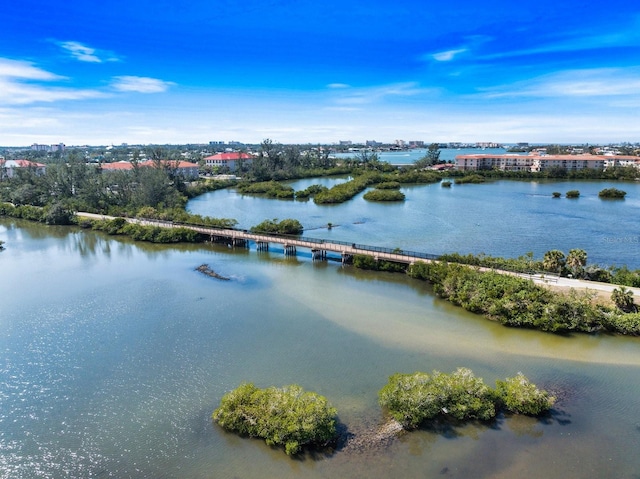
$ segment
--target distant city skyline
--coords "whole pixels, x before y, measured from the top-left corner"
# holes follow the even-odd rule
[[[397,2],[334,0],[319,3],[306,0],[185,2],[107,0],[103,2],[24,0],[3,5],[3,30],[0,34],[0,146],[28,146],[34,144],[99,145],[208,143],[212,140],[258,143],[267,138],[280,143],[325,143],[380,141],[464,142],[599,144],[640,141],[640,7],[625,0],[589,3],[566,1],[485,2],[430,0]]]

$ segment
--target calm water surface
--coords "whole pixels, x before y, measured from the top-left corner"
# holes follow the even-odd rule
[[[625,265],[640,269],[640,183],[628,182],[579,181],[547,182],[509,181],[502,180],[479,185],[467,184],[443,188],[438,184],[402,187],[407,199],[401,203],[386,204],[367,202],[360,193],[351,201],[337,205],[316,205],[313,201],[273,200],[256,196],[240,195],[234,190],[222,190],[206,194],[189,202],[188,209],[197,214],[237,219],[241,228],[249,228],[267,219],[296,218],[305,226],[304,236],[437,254],[452,252],[467,253],[484,253],[497,256],[518,257],[532,251],[538,259],[548,250],[559,249],[567,253],[572,247],[587,250],[590,264]],[[627,199],[620,201],[600,200],[597,192],[610,186],[627,191]],[[296,190],[304,189],[315,182],[329,186],[344,179],[303,180],[291,183]],[[579,199],[564,199],[566,191],[578,189],[582,193]],[[562,192],[563,197],[558,199],[551,198],[554,191]],[[335,227],[327,229],[328,222]]]
[[[427,285],[404,277],[356,271],[333,262],[313,262],[305,255],[287,259],[278,250],[267,253],[208,245],[170,247],[140,244],[92,232],[0,219],[0,238],[8,244],[0,259],[0,478],[181,478],[424,477],[531,478],[638,477],[640,432],[638,397],[640,380],[640,340],[633,338],[590,336],[564,337],[505,328],[454,308],[434,297]],[[341,422],[354,434],[384,421],[375,399],[390,373],[437,370],[449,372],[460,366],[469,367],[488,384],[521,371],[534,382],[557,393],[561,397],[551,417],[544,421],[517,417],[501,418],[491,426],[472,424],[443,431],[424,430],[409,433],[384,448],[292,460],[258,440],[241,439],[212,425],[210,415],[224,393],[246,380],[264,386],[296,383],[327,396],[338,410]],[[529,193],[538,189],[554,191],[559,185],[499,184],[452,188],[446,191],[437,185],[406,189],[408,201],[392,211],[355,200],[352,213],[341,211],[340,227],[307,232],[313,236],[358,234],[378,245],[384,228],[375,226],[385,218],[402,228],[396,216],[446,218],[437,211],[458,195],[467,208],[446,221],[461,229],[472,228],[462,220],[471,208],[490,215],[473,202],[491,189],[503,192],[507,209],[518,186],[524,203],[541,200],[539,208],[556,207],[569,225],[567,208],[611,208],[609,215],[630,216],[636,194],[621,203],[605,203],[590,199],[586,182],[579,188],[585,195],[576,202]],[[190,204],[210,208],[216,216],[237,217],[235,210],[246,215],[240,221],[250,225],[253,217],[295,217],[267,211],[251,212],[240,206],[267,201],[221,192]],[[314,214],[328,215],[311,203],[269,202],[270,207],[306,208],[308,216],[298,216],[306,227]],[[232,281],[217,281],[193,270],[204,262]],[[387,241],[446,246],[448,240],[439,239],[434,231],[428,243],[394,237]],[[406,205],[429,198],[433,206],[411,209]],[[463,251],[471,250],[477,236],[468,236]],[[582,223],[592,223],[590,215],[574,211]],[[595,235],[628,234],[597,229]],[[513,229],[525,220],[504,221]],[[555,239],[558,233],[548,227],[543,232]]]

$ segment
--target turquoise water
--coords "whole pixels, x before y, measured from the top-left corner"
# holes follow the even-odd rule
[[[206,194],[189,202],[188,209],[197,214],[238,219],[240,228],[246,229],[267,219],[297,218],[305,228],[304,236],[350,242],[436,254],[455,252],[517,257],[532,251],[538,259],[548,250],[557,249],[567,252],[574,247],[587,250],[589,264],[614,265],[626,264],[633,268],[640,268],[640,184],[635,182],[622,183],[603,181],[556,181],[538,182],[502,180],[478,185],[468,184],[443,188],[438,184],[402,187],[406,202],[389,204],[371,203],[363,199],[363,192],[350,201],[339,205],[315,205],[313,201],[275,200],[237,194],[234,190],[222,190]],[[628,192],[624,201],[601,200],[597,197],[599,190],[613,186]],[[328,186],[347,179],[342,179],[303,180],[291,183],[296,190],[303,189],[317,181]],[[552,198],[553,191],[565,192],[578,189],[582,193],[579,199]],[[327,223],[332,223],[333,229],[327,229]]]
[[[434,297],[427,285],[402,276],[363,272],[331,262],[313,262],[305,256],[285,258],[278,250],[267,253],[208,245],[166,246],[140,244],[91,232],[0,219],[0,236],[8,245],[0,255],[0,352],[0,478],[231,478],[426,477],[529,478],[636,477],[640,464],[637,448],[640,438],[637,395],[640,382],[640,344],[636,338],[578,336],[566,337],[505,328],[460,310]],[[407,434],[383,447],[293,459],[261,442],[225,433],[211,423],[210,415],[224,393],[246,380],[262,386],[296,383],[327,396],[338,410],[340,421],[355,435],[384,421],[375,396],[393,372],[451,371],[460,366],[470,367],[489,384],[521,371],[534,382],[557,393],[560,398],[552,416],[542,421],[519,417],[501,418],[491,426],[472,424],[440,431],[427,429]],[[204,262],[232,281],[217,281],[193,270]]]
[[[377,153],[379,160],[396,165],[411,164],[427,155],[427,150],[424,148],[401,151],[384,151]],[[506,150],[502,148],[490,148],[486,149],[476,148],[470,148],[458,149],[453,148],[449,149],[440,149],[440,160],[448,162],[454,162],[455,156],[465,154],[505,154]],[[340,153],[335,156],[339,158],[345,158],[357,156],[357,153]]]

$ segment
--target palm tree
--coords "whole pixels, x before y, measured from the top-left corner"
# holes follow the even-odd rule
[[[543,259],[543,268],[547,271],[556,272],[560,272],[564,265],[566,261],[565,256],[563,252],[559,250],[550,250],[545,253]]]
[[[635,312],[637,309],[633,297],[633,292],[623,286],[619,288],[614,289],[611,295],[611,299],[614,303],[621,311],[628,312]]]
[[[567,257],[566,262],[567,267],[571,270],[575,277],[580,276],[587,262],[587,254],[585,250],[579,249],[571,249]]]

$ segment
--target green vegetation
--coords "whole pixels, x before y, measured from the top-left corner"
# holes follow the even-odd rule
[[[356,268],[375,271],[398,272],[406,272],[408,265],[400,263],[396,263],[389,261],[379,260],[367,255],[354,255],[353,264]]]
[[[568,294],[555,293],[524,278],[491,272],[485,272],[465,266],[443,262],[415,262],[407,271],[411,277],[432,282],[436,294],[469,311],[483,315],[506,326],[529,328],[555,333],[608,331],[623,334],[640,334],[640,324],[633,318],[625,318],[626,314],[622,314],[600,305],[593,303],[591,295],[573,290]]]
[[[458,421],[471,419],[488,420],[492,419],[501,407],[510,412],[535,416],[545,413],[553,406],[555,399],[546,392],[539,390],[520,373],[516,377],[497,382],[497,389],[493,390],[485,384],[481,378],[477,378],[469,368],[459,368],[449,375],[435,370],[431,375],[421,372],[410,374],[395,374],[390,377],[388,382],[379,392],[379,402],[382,407],[386,408],[393,418],[409,429],[418,427],[426,421],[440,417],[453,419]]]
[[[554,192],[553,191],[552,196],[554,198],[560,198],[561,196],[561,192],[556,192],[558,191]]]
[[[637,308],[635,304],[633,296],[633,292],[629,290],[622,286],[622,287],[614,289],[611,295],[611,299],[618,309],[624,312],[628,313],[637,312]]]
[[[137,241],[142,241],[156,243],[177,243],[181,242],[192,243],[202,242],[204,239],[202,235],[195,231],[184,227],[172,228],[136,224],[127,222],[124,218],[115,218],[111,220],[104,220],[92,221],[90,225],[92,229],[105,232],[111,235],[126,235]]]
[[[598,194],[599,198],[606,199],[624,199],[626,195],[625,191],[614,188],[609,188],[601,190]]]
[[[463,264],[510,271],[526,273],[533,273],[542,269],[542,263],[533,258],[533,253],[530,252],[525,255],[514,259],[510,258],[494,257],[483,253],[478,255],[469,254],[463,255],[456,253],[449,253],[439,256],[439,260],[445,262]]]
[[[176,208],[159,210],[152,207],[143,207],[135,212],[134,217],[142,219],[154,219],[162,221],[168,221],[176,223],[182,223],[192,225],[226,229],[234,228],[237,224],[236,219],[216,218],[188,213],[184,210]]]
[[[379,174],[373,173],[367,173],[347,182],[335,185],[331,188],[325,191],[320,192],[315,195],[314,200],[315,204],[323,204],[342,203],[350,199],[371,185],[379,181],[380,177]]]
[[[5,242],[1,240],[0,241],[0,250],[3,250],[4,248],[4,246]]]
[[[267,181],[269,182],[247,183],[239,184],[237,187],[238,191],[243,194],[261,194],[270,198],[285,199],[290,199],[294,197],[294,190],[292,187],[284,185],[275,181]]]
[[[311,185],[304,190],[300,190],[295,192],[295,199],[303,199],[307,198],[312,197],[321,192],[329,190],[328,188],[322,185],[317,184]]]
[[[441,184],[442,187],[450,188],[452,186],[452,182],[447,180],[448,181],[442,181]]]
[[[0,216],[7,216],[16,218],[20,218],[32,221],[53,225],[68,225],[73,223],[74,213],[66,208],[60,202],[57,202],[43,206],[20,205],[16,206],[10,203],[0,203]]]
[[[401,185],[398,181],[385,181],[387,182],[382,182],[375,185],[376,190],[377,189],[384,190],[388,190],[399,189]]]
[[[570,190],[565,193],[566,198],[579,198],[580,194],[579,190]]]
[[[336,410],[328,404],[327,399],[313,392],[305,392],[300,386],[292,385],[281,388],[271,387],[261,390],[248,382],[223,396],[219,407],[213,413],[212,418],[223,428],[245,436],[263,438],[268,445],[284,445],[286,454],[295,455],[308,446],[325,446],[337,438],[336,421]]]
[[[501,407],[505,410],[512,413],[536,416],[540,415],[548,411],[552,407],[555,402],[555,398],[546,391],[539,389],[525,377],[522,373],[518,373],[515,377],[496,381],[497,386],[496,390]]]
[[[469,183],[474,184],[483,183],[486,181],[484,177],[478,174],[470,174],[472,175],[467,175],[460,178],[457,178],[455,181],[456,184],[467,184]]]
[[[432,143],[428,146],[426,155],[419,160],[415,161],[414,166],[420,169],[426,168],[442,162],[439,159],[440,155],[440,151],[438,143]]]
[[[397,190],[387,189],[376,189],[366,192],[363,198],[368,201],[389,202],[396,201],[405,201],[405,194]]]
[[[300,235],[303,231],[303,227],[300,222],[294,219],[286,219],[278,222],[277,218],[272,220],[266,220],[257,225],[254,226],[249,230],[254,233],[277,234]]]

